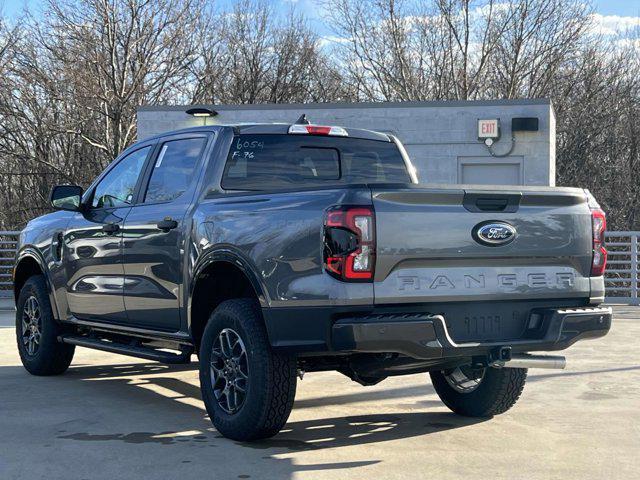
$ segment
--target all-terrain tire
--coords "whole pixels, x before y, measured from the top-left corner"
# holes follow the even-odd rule
[[[296,370],[296,361],[294,357],[274,352],[271,348],[259,306],[253,299],[235,299],[222,302],[212,314],[205,329],[200,348],[200,380],[203,400],[213,424],[220,433],[231,439],[242,441],[251,441],[271,437],[278,433],[286,423],[293,405],[297,383]],[[248,368],[248,375],[244,400],[239,410],[232,413],[226,411],[213,393],[211,363],[214,343],[224,329],[230,329],[237,333],[244,344]]]
[[[471,417],[489,417],[504,413],[514,405],[522,393],[525,383],[528,369],[514,368],[486,368],[479,385],[473,390],[468,392],[462,392],[455,389],[447,380],[445,372],[439,371],[430,372],[431,380],[436,392],[445,405],[454,412],[461,415]]]
[[[57,339],[62,331],[62,327],[54,317],[50,302],[46,281],[42,275],[36,275],[29,278],[21,289],[16,306],[16,337],[19,354],[23,365],[28,372],[34,375],[41,376],[59,375],[65,372],[71,363],[75,352],[75,346],[61,343]],[[34,351],[30,353],[25,334],[29,337],[29,332],[25,330],[25,306],[30,299],[36,299],[29,302],[32,306],[36,305],[37,310],[39,330],[37,348],[34,343]]]

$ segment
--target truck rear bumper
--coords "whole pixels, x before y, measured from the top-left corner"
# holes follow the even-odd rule
[[[430,359],[480,355],[501,347],[511,347],[512,351],[517,352],[563,350],[579,340],[604,336],[609,331],[613,312],[610,307],[586,307],[566,309],[542,309],[531,313],[530,326],[519,339],[507,340],[456,343],[450,336],[444,317],[440,315],[378,315],[355,319],[343,319],[334,324],[332,330],[332,345],[335,350],[344,351],[375,353],[390,352],[402,354],[416,359]]]
[[[433,359],[484,355],[499,347],[511,347],[512,352],[548,351],[563,350],[579,340],[604,336],[610,329],[613,311],[608,307],[573,306],[569,307],[539,307],[529,308],[528,304],[522,318],[507,320],[503,315],[501,323],[520,322],[517,331],[509,325],[497,334],[489,328],[482,330],[474,323],[474,331],[462,330],[461,326],[469,327],[468,317],[458,315],[454,318],[445,318],[445,314],[433,314],[421,312],[383,312],[379,313],[343,312],[338,318],[328,315],[327,309],[279,312],[264,310],[268,333],[273,347],[302,355],[361,353],[396,353],[418,359]],[[494,317],[481,317],[491,321]],[[483,333],[474,336],[475,330]],[[475,323],[478,317],[471,317]]]

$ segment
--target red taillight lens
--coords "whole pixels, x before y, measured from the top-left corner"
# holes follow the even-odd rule
[[[329,209],[326,213],[324,235],[324,263],[326,271],[338,279],[349,281],[368,281],[373,279],[375,263],[375,216],[372,208],[357,206],[349,207],[342,206]]]
[[[607,251],[605,247],[606,215],[601,209],[594,209],[592,212],[592,246],[593,250],[592,259],[591,276],[603,276],[606,267],[607,257]]]

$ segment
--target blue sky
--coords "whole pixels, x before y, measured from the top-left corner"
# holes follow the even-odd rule
[[[640,17],[640,0],[593,0],[597,13],[605,16],[614,15],[628,17]],[[312,26],[322,35],[327,34],[326,28],[321,21],[321,13],[322,9],[319,5],[319,0],[273,0],[281,10],[287,9],[291,4],[295,4],[298,9],[306,14],[310,21]],[[43,0],[0,0],[0,10],[6,15],[10,17],[14,17],[19,14],[23,7],[27,6],[32,9],[36,10],[43,4]],[[228,4],[234,0],[218,0],[219,4]]]
[[[594,3],[598,12],[602,14],[610,15],[633,16],[640,16],[640,0],[595,0]],[[0,2],[3,7],[3,11],[8,15],[12,16],[19,12],[25,4],[34,7],[38,7],[42,3],[42,0],[5,0]],[[290,3],[297,3],[308,15],[314,15],[318,10],[315,0],[279,0],[279,3],[285,4]],[[224,0],[222,3],[228,1]]]
[[[599,0],[593,3],[595,3],[597,11],[604,15],[608,15],[631,16],[636,17],[640,16],[640,0]]]

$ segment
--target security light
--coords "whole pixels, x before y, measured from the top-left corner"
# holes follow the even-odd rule
[[[212,117],[218,115],[218,112],[214,110],[202,107],[195,107],[186,111],[187,114],[196,117]]]

